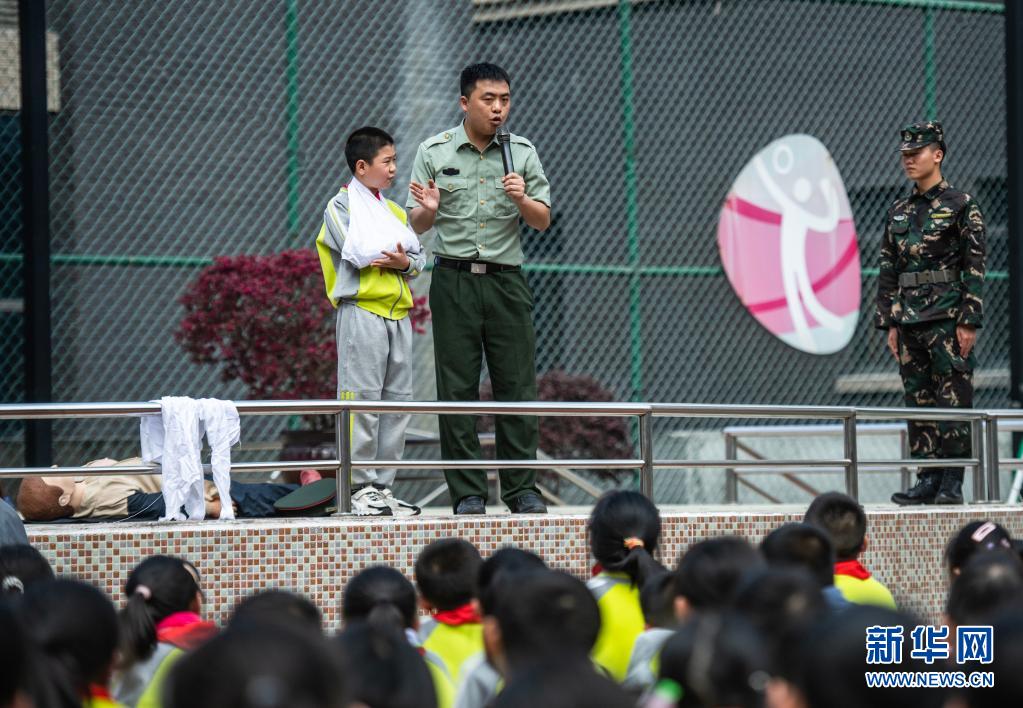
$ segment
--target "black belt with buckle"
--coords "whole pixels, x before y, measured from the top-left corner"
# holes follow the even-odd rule
[[[510,271],[520,271],[522,266],[493,263],[484,261],[470,260],[462,260],[436,256],[434,260],[435,266],[469,272],[479,275]]]
[[[940,270],[916,272],[904,273],[900,274],[898,281],[900,287],[916,287],[927,284],[938,283],[948,283],[960,281],[960,271],[953,269],[948,270]]]

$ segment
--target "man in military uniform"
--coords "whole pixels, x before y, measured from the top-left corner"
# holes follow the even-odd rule
[[[430,290],[438,399],[443,400],[478,400],[482,361],[485,354],[496,401],[536,400],[537,396],[534,356],[533,297],[521,269],[523,259],[518,220],[541,232],[550,226],[550,188],[535,149],[527,139],[511,134],[510,145],[514,170],[506,174],[495,132],[507,119],[510,106],[510,78],[501,67],[484,63],[467,66],[460,75],[460,104],[465,118],[460,125],[421,143],[415,159],[407,204],[413,229],[420,234],[434,227],[436,231],[434,270]],[[536,416],[495,416],[496,452],[497,459],[535,459],[539,433]],[[480,459],[480,448],[475,416],[440,415],[441,454],[447,459]],[[485,514],[487,487],[485,475],[478,470],[447,470],[445,475],[456,514]],[[513,513],[542,513],[547,511],[535,485],[536,470],[511,469],[500,471],[502,497]]]
[[[930,121],[903,128],[900,147],[903,170],[916,185],[908,196],[895,202],[888,213],[881,248],[875,326],[887,331],[887,346],[899,363],[907,407],[971,408],[973,403],[974,346],[978,329],[982,324],[982,290],[985,271],[985,228],[980,209],[971,196],[950,186],[941,174],[946,148],[941,123]],[[910,422],[909,437],[912,458],[932,459],[969,457],[971,452],[968,422]],[[917,483],[907,491],[894,494],[891,499],[898,505],[962,503],[963,467],[933,468],[919,468]]]

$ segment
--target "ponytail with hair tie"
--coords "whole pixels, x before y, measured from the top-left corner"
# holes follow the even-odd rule
[[[141,596],[144,602],[148,602],[152,597],[152,592],[149,587],[140,584],[134,589],[133,595],[137,595]]]
[[[2,585],[2,593],[13,593],[24,594],[24,585],[21,579],[16,576],[11,575],[3,578]]]
[[[624,538],[623,543],[624,547],[630,551],[636,548],[645,548],[645,543],[641,538],[635,537]]]

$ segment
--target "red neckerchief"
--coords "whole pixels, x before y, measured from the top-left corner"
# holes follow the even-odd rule
[[[840,575],[849,576],[861,580],[869,579],[872,576],[858,560],[854,559],[853,560],[841,561],[835,563],[834,570],[835,575]]]
[[[595,563],[591,569],[591,577],[595,577],[604,571],[603,566],[599,563]]]
[[[441,623],[450,626],[460,626],[466,624],[477,624],[481,623],[481,618],[473,603],[468,603],[451,610],[439,611],[434,614],[434,618]]]
[[[90,684],[88,688],[88,697],[91,699],[95,698],[108,700],[112,701],[112,697],[107,688],[104,686],[97,684]]]
[[[217,628],[214,623],[203,621],[199,615],[191,612],[178,612],[168,616],[156,624],[157,641],[171,644],[185,650],[193,650],[216,634]]]

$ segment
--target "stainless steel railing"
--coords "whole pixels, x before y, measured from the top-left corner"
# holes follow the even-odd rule
[[[975,478],[986,482],[987,500],[999,499],[999,468],[1017,463],[1000,459],[997,444],[999,421],[1005,421],[1013,427],[1023,426],[1023,413],[1015,410],[942,409],[651,403],[460,402],[338,401],[334,400],[290,401],[236,401],[239,415],[333,415],[335,419],[335,440],[338,452],[337,459],[290,462],[233,463],[232,471],[249,472],[283,469],[336,470],[339,513],[350,513],[351,471],[358,468],[436,469],[555,468],[594,469],[639,469],[641,492],[653,499],[653,473],[655,469],[684,468],[761,469],[842,468],[847,493],[858,499],[858,470],[883,467],[961,466],[974,468]],[[626,459],[466,460],[353,460],[351,456],[351,414],[369,413],[634,417],[638,418],[639,457]],[[679,460],[655,458],[653,446],[653,420],[657,417],[744,419],[837,420],[842,426],[843,452],[841,458],[802,460]],[[973,457],[964,459],[872,461],[857,460],[857,420],[969,421]],[[132,417],[161,413],[158,402],[138,403],[86,403],[0,404],[0,419],[24,420],[105,417]],[[21,477],[36,474],[56,475],[159,474],[160,466],[140,465],[131,467],[0,468],[0,477]]]

